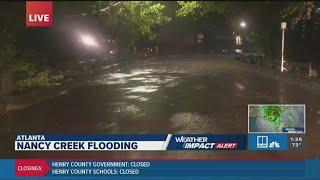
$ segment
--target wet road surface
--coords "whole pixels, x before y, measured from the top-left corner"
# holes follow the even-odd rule
[[[320,156],[320,97],[319,93],[305,90],[295,85],[291,85],[266,75],[249,65],[229,59],[198,56],[190,57],[170,57],[153,60],[144,60],[128,63],[123,63],[109,71],[94,77],[81,86],[65,91],[58,96],[33,105],[22,110],[13,111],[3,118],[1,124],[1,131],[4,141],[0,142],[1,148],[1,157],[55,157],[93,157],[116,158],[280,158],[290,158],[294,157],[309,158]],[[306,111],[307,129],[305,150],[298,151],[276,152],[214,152],[206,151],[140,152],[30,152],[14,152],[13,140],[14,134],[71,133],[86,134],[97,133],[106,134],[111,133],[115,134],[126,133],[132,134],[175,133],[225,133],[232,134],[247,133],[247,104],[283,103],[306,104]]]

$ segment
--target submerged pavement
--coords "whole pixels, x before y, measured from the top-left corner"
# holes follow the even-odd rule
[[[173,56],[151,60],[142,60],[129,63],[124,63],[105,73],[94,77],[81,86],[64,91],[60,95],[18,111],[12,111],[1,120],[1,135],[5,140],[0,143],[1,157],[52,157],[56,158],[63,157],[93,157],[116,158],[247,158],[309,157],[320,157],[320,94],[285,82],[267,75],[253,67],[230,59],[205,56],[193,56],[185,57]],[[196,151],[152,152],[79,152],[75,153],[67,152],[30,152],[26,153],[14,152],[13,139],[14,135],[19,133],[42,134],[52,133],[105,134],[134,134],[199,133],[244,134],[248,132],[247,113],[247,104],[274,104],[278,103],[289,104],[306,104],[306,120],[307,130],[305,150],[292,152],[200,152]]]

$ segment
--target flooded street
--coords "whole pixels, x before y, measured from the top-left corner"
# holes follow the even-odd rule
[[[58,96],[33,105],[21,110],[13,111],[3,117],[0,123],[2,140],[0,144],[2,157],[49,157],[53,158],[66,157],[142,158],[242,158],[297,157],[311,158],[320,156],[320,95],[315,92],[308,91],[297,86],[288,84],[282,81],[265,75],[254,67],[229,59],[228,58],[198,57],[170,57],[151,60],[144,60],[128,63],[121,63],[105,73],[95,76],[84,84],[63,92]],[[16,133],[42,134],[54,133],[65,134],[69,133],[86,134],[156,134],[179,133],[210,133],[243,134],[247,133],[247,104],[262,104],[263,103],[306,104],[306,145],[305,150],[292,152],[211,152],[188,151],[158,152],[81,152],[74,153],[68,152],[30,152],[26,153],[14,152],[13,138]]]

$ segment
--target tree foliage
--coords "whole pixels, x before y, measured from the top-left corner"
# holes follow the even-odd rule
[[[165,6],[159,2],[145,1],[125,1],[121,2],[95,2],[93,13],[98,13],[98,18],[100,18],[100,22],[104,23],[110,30],[112,35],[120,39],[125,38],[129,41],[136,40],[140,38],[145,38],[154,39],[156,36],[155,28],[171,20],[171,18],[167,16],[163,13]],[[101,9],[106,9],[102,11]]]
[[[190,15],[194,15],[192,16],[196,15],[196,10],[198,10],[200,6],[198,2],[196,1],[178,1],[178,3],[180,7],[181,8],[177,10],[177,16],[182,17],[183,17]]]
[[[18,62],[17,62],[16,58],[17,54],[17,50],[13,43],[9,43],[5,45],[4,45],[1,51],[0,56],[1,61],[0,62],[0,67],[1,73],[6,73],[13,69]]]
[[[234,4],[234,2],[230,3],[232,2],[214,1],[178,1],[178,3],[180,7],[181,8],[177,10],[177,16],[183,17],[193,15],[203,15],[201,16],[214,12],[220,14],[227,14],[231,12],[236,7],[232,5]]]
[[[283,9],[281,13],[282,17],[282,18],[287,20],[294,26],[298,24],[299,22],[308,20],[312,18],[313,17],[314,7],[314,2],[312,1],[292,1],[294,2],[289,2],[286,8]]]

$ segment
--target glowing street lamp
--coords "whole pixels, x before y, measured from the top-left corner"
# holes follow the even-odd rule
[[[80,37],[80,41],[85,45],[93,47],[97,47],[98,45],[98,43],[96,41],[92,36],[88,35],[81,35]]]
[[[245,42],[241,42],[242,40],[245,41],[246,39],[246,26],[247,26],[246,22],[242,21],[240,22],[240,26],[243,30],[243,37],[241,37],[243,38],[239,37],[239,45],[245,44],[243,45],[247,44]]]
[[[243,20],[241,23],[240,21],[240,26],[241,28],[245,28],[247,25]]]

